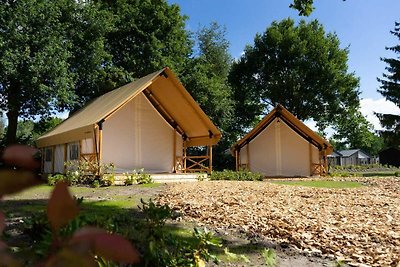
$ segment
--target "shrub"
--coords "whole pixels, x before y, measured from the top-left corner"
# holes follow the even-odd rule
[[[258,173],[253,173],[247,170],[233,171],[229,170],[225,170],[223,171],[215,171],[211,174],[210,179],[211,180],[228,180],[249,181],[262,181],[264,177],[262,174]]]
[[[400,171],[396,171],[394,175],[397,177],[400,177]]]
[[[47,178],[47,184],[51,186],[53,186],[58,183],[56,182],[62,181],[66,181],[68,182],[65,176],[61,174],[57,174],[53,175],[49,174]]]
[[[144,266],[205,266],[205,262],[212,260],[217,263],[217,257],[209,252],[209,247],[221,247],[221,239],[214,237],[213,233],[206,229],[202,230],[195,228],[193,233],[191,242],[185,239],[178,238],[172,235],[165,227],[166,220],[172,218],[172,210],[166,205],[162,205],[156,204],[151,201],[147,202],[142,201],[142,205],[141,209],[146,222],[136,225],[138,231],[144,240],[136,242],[143,246],[144,254]]]
[[[107,164],[101,164],[94,162],[87,161],[81,160],[83,161],[69,161],[64,164],[67,170],[66,175],[66,180],[69,185],[83,184],[84,185],[92,185],[97,180],[103,186],[108,186],[114,184],[115,179],[114,175],[115,167],[113,163]]]
[[[150,174],[148,174],[144,173],[144,169],[143,168],[138,170],[133,170],[132,173],[125,173],[126,178],[125,179],[124,184],[127,185],[133,185],[134,183],[141,184],[149,184],[154,182]]]
[[[154,182],[150,174],[143,173],[139,173],[141,174],[138,174],[137,179],[137,183],[140,184],[149,184]]]
[[[136,178],[136,174],[132,174],[126,173],[123,175],[125,175],[125,179],[124,183],[126,186],[135,184],[136,182],[137,184]]]
[[[113,185],[114,185],[115,181],[115,177],[114,174],[103,174],[100,178],[100,185],[106,187]]]

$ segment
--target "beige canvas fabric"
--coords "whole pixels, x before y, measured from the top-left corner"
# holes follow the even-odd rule
[[[312,164],[320,164],[320,159],[321,155],[319,149],[325,150],[327,155],[332,152],[332,146],[324,139],[315,133],[283,107],[279,105],[272,111],[251,131],[235,144],[231,149],[234,155],[239,151],[239,159],[241,166],[247,166],[251,171],[261,173],[267,176],[308,176],[312,174]]]
[[[221,137],[221,134],[215,126],[170,70],[165,68],[112,91],[99,97],[80,110],[54,129],[40,137],[37,141],[37,147],[44,147],[71,142],[88,138],[93,138],[97,123],[105,119],[105,121],[131,100],[145,90],[158,99],[160,105],[184,132],[187,137],[186,146],[199,146],[212,144],[216,144]]]

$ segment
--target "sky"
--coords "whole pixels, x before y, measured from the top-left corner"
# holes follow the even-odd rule
[[[289,8],[290,0],[175,0],[168,0],[168,2],[178,4],[181,9],[181,13],[188,16],[187,29],[194,32],[202,26],[206,26],[215,21],[220,25],[226,27],[227,33],[226,37],[230,43],[230,53],[235,58],[240,58],[246,44],[252,45],[256,33],[263,33],[268,26],[274,21],[278,21],[290,17],[296,21],[303,19],[308,20],[317,19],[324,27],[326,31],[336,33],[341,43],[341,48],[349,48],[349,72],[354,72],[356,76],[360,78],[360,85],[361,111],[373,125],[377,129],[381,129],[379,121],[372,113],[377,112],[400,114],[400,110],[393,103],[385,101],[377,91],[380,85],[377,80],[385,71],[386,64],[379,59],[383,57],[396,57],[394,53],[386,50],[385,47],[397,44],[399,40],[389,32],[394,29],[395,20],[400,22],[400,0],[314,0],[315,11],[307,18],[298,16],[298,12]]]

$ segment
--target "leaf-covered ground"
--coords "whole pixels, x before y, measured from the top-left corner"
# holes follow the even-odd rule
[[[170,184],[168,190],[158,198],[160,203],[166,203],[181,213],[185,220],[191,221],[221,229],[239,229],[249,236],[261,236],[279,242],[286,242],[300,249],[311,251],[315,254],[322,254],[337,258],[343,258],[351,266],[358,266],[362,264],[369,266],[400,266],[400,178],[354,178],[349,180],[361,182],[367,186],[357,188],[333,189],[306,187],[274,184],[269,182],[252,182],[214,181],[194,183]]]

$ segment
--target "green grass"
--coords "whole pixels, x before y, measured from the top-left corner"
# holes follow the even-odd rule
[[[151,183],[147,184],[140,184],[139,187],[146,188],[157,188],[161,186],[161,184],[159,183]]]
[[[321,180],[316,180],[314,181],[274,181],[271,183],[283,185],[302,186],[307,187],[328,188],[356,188],[364,186],[360,183],[351,181],[341,181]]]

